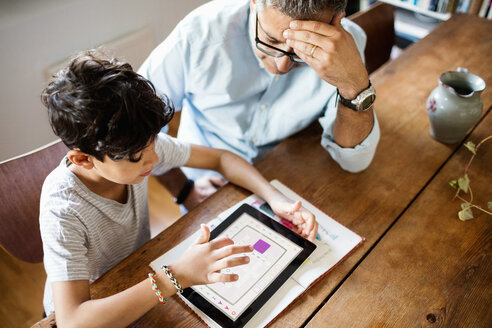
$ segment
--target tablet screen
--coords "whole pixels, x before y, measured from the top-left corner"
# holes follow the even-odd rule
[[[194,292],[191,298],[197,300],[197,307],[201,303],[207,303],[216,309],[210,313],[210,306],[205,306],[205,312],[215,320],[224,326],[224,320],[219,319],[225,316],[232,327],[240,327],[258,311],[262,304],[279,288],[314,249],[314,245],[257,210],[247,205],[243,205],[213,231],[213,238],[227,237],[232,239],[236,245],[253,245],[253,252],[236,256],[248,255],[251,261],[247,264],[222,270],[225,273],[237,273],[240,279],[234,282],[210,284],[190,287]],[[254,302],[258,300],[261,295],[263,302],[254,306]],[[218,320],[213,314],[221,313]],[[236,322],[240,318],[241,323]]]

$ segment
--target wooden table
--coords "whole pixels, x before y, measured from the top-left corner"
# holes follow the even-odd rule
[[[299,194],[355,232],[365,237],[366,242],[293,304],[273,323],[272,327],[296,327],[405,326],[418,326],[450,320],[457,326],[466,326],[470,323],[490,321],[491,275],[490,246],[491,219],[483,215],[477,219],[464,223],[457,219],[460,202],[452,200],[453,192],[446,181],[456,178],[468,154],[460,144],[446,145],[431,139],[425,105],[427,97],[436,86],[441,73],[462,66],[482,77],[489,86],[483,93],[484,113],[477,129],[472,131],[472,139],[476,141],[482,136],[492,131],[490,110],[492,103],[492,22],[464,15],[457,15],[440,25],[429,36],[408,48],[400,57],[377,70],[370,78],[378,93],[375,107],[381,127],[381,138],[375,158],[368,169],[358,174],[344,172],[320,145],[321,130],[317,124],[284,141],[256,165],[267,179],[279,179]],[[146,244],[91,285],[92,298],[101,298],[123,290],[144,279],[149,270],[148,264],[198,229],[200,225],[250,194],[240,188],[228,185]],[[186,307],[173,296],[166,307],[156,306],[131,326],[137,327],[201,327],[203,323]],[[492,153],[487,143],[472,167],[482,174],[470,173],[473,185],[488,201],[492,200],[490,189]]]
[[[461,202],[453,199],[455,192],[449,185],[450,181],[463,175],[464,169],[472,154],[464,147],[460,147],[443,164],[391,227],[343,283],[308,323],[307,327],[492,327],[492,217],[473,211],[478,218],[465,222],[458,220],[457,215]],[[441,25],[427,38],[404,53],[401,59],[406,59],[406,64],[395,60],[374,75],[375,80],[383,82],[383,91],[377,95],[393,94],[398,86],[385,87],[394,83],[405,74],[421,87],[410,89],[422,96],[419,100],[419,109],[423,115],[422,107],[424,99],[429,92],[426,79],[430,76],[426,71],[435,72],[435,66],[442,68],[466,67],[484,78],[489,88],[483,96],[485,115],[468,139],[476,143],[492,134],[491,94],[492,78],[492,22],[460,15]],[[470,169],[469,174],[476,203],[487,209],[487,201],[492,201],[492,140],[482,146]],[[435,154],[430,148],[416,156],[413,166],[426,164]],[[396,193],[402,193],[407,186],[403,183]],[[384,108],[378,107],[378,114],[386,116]],[[423,137],[407,132],[410,139]],[[435,48],[422,49],[424,44]]]

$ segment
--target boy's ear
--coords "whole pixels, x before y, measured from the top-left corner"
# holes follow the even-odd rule
[[[92,156],[89,155],[83,152],[78,149],[72,149],[67,153],[67,157],[73,164],[86,169],[91,169],[95,166],[94,165]]]

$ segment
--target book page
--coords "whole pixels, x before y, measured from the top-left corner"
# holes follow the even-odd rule
[[[303,206],[314,214],[319,225],[319,230],[317,238],[314,242],[317,248],[299,269],[291,277],[304,287],[307,288],[319,278],[344,258],[353,249],[361,243],[364,239],[339,223],[321,211],[277,180],[274,180],[270,182],[274,186],[286,196],[293,200],[301,200]]]

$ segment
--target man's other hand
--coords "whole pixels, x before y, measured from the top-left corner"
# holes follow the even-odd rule
[[[193,188],[188,196],[183,203],[183,204],[188,211],[190,211],[203,201],[210,196],[227,183],[227,181],[220,177],[209,175],[200,178],[196,180]]]

